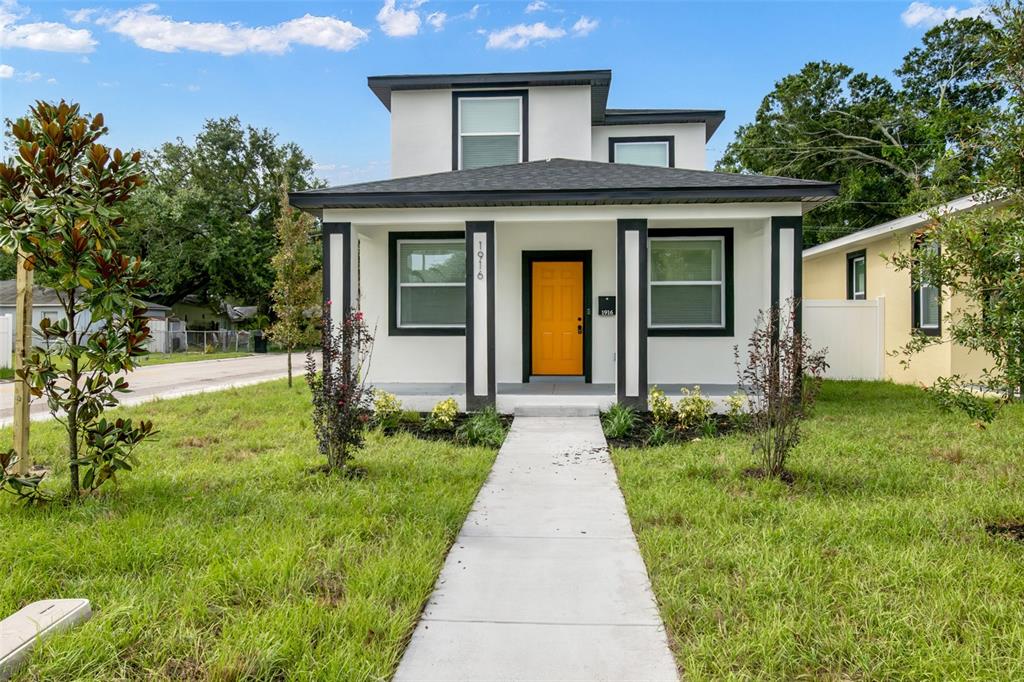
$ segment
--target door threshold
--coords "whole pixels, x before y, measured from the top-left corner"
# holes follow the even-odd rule
[[[585,376],[579,375],[532,375],[528,378],[530,383],[585,383],[586,380]]]

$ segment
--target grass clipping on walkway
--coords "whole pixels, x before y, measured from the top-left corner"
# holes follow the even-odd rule
[[[753,464],[748,437],[735,436],[655,449],[616,450],[613,454],[630,514],[680,669],[689,680],[734,679],[920,680],[965,679],[1024,679],[1024,543],[989,533],[986,525],[1024,518],[1024,408],[1012,406],[986,431],[973,426],[965,417],[939,412],[919,389],[882,384],[828,382],[789,465],[794,485],[748,478],[741,473]]]
[[[372,437],[354,462],[364,475],[354,478],[311,472],[322,463],[310,428],[308,391],[279,382],[148,404],[120,412],[153,420],[161,433],[138,450],[142,465],[100,495],[75,505],[55,504],[35,510],[0,500],[3,541],[0,545],[0,611],[4,616],[37,599],[80,596],[92,600],[95,615],[89,623],[42,643],[18,679],[223,679],[386,679],[391,675],[451,545],[494,459],[494,451],[418,440],[410,436]],[[34,456],[54,466],[55,480],[67,478],[59,427],[52,422],[32,424]]]

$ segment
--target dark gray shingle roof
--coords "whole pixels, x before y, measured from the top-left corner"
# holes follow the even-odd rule
[[[748,201],[825,201],[837,195],[838,184],[782,177],[749,175],[566,159],[552,159],[468,170],[452,171],[292,193],[290,199],[292,206],[305,209],[395,207],[601,204],[640,203],[678,203]]]

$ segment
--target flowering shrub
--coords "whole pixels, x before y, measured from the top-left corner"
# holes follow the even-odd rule
[[[750,416],[747,407],[747,400],[746,395],[741,392],[737,392],[727,397],[727,416],[731,425],[737,429],[743,429],[747,427],[750,420]]]
[[[458,413],[458,405],[454,398],[448,398],[438,403],[433,409],[427,420],[427,429],[434,431],[447,431],[452,429],[454,425],[454,420]]]
[[[373,394],[373,421],[375,426],[385,429],[391,429],[398,426],[402,413],[402,403],[396,395],[380,389],[374,389]]]
[[[713,407],[713,402],[702,394],[699,386],[695,386],[692,391],[686,388],[682,389],[683,397],[679,400],[677,409],[679,425],[682,430],[691,430],[701,428],[710,418]]]
[[[656,386],[650,390],[648,398],[648,403],[653,421],[657,425],[665,427],[672,426],[676,419],[676,413],[671,401],[662,390]]]

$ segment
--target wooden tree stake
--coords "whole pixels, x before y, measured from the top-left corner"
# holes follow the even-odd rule
[[[24,256],[19,252],[17,261],[14,369],[16,373],[25,368],[27,356],[32,344],[32,303],[33,271],[24,267]],[[29,442],[30,410],[30,394],[28,384],[20,379],[15,379],[14,413],[13,417],[14,449],[18,458],[16,473],[20,475],[27,475],[30,465]]]

